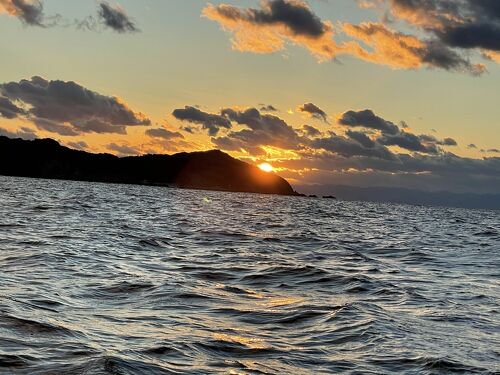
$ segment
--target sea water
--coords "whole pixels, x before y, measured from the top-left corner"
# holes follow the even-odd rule
[[[187,190],[156,187],[0,177],[0,374],[10,374],[386,374],[496,373],[500,372],[500,212],[494,211],[351,202],[294,197]]]

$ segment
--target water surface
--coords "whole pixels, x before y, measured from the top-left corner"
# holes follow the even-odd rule
[[[500,212],[491,211],[348,202],[302,198],[171,189],[167,188],[0,177],[0,374],[286,374],[385,374],[500,373]]]

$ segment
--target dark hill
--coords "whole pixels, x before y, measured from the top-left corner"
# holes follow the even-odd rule
[[[0,137],[0,175],[101,182],[161,185],[200,189],[287,195],[297,195],[289,183],[275,174],[263,172],[259,168],[233,158],[227,154],[216,150],[203,152],[181,153],[170,155],[149,155],[121,158],[108,154],[95,154],[66,148],[50,138],[30,141]]]

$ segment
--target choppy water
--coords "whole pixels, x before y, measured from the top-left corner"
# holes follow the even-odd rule
[[[0,177],[0,374],[246,374],[397,373],[420,374],[500,372],[500,212],[490,211],[419,207],[244,194]]]

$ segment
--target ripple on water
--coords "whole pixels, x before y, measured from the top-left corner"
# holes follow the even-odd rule
[[[194,374],[225,373],[258,374],[397,373],[420,374],[461,373],[499,373],[500,283],[499,213],[493,211],[432,208],[382,204],[317,200],[301,198],[184,190],[149,187],[0,177],[0,309],[0,373],[48,375],[59,374]]]

